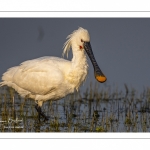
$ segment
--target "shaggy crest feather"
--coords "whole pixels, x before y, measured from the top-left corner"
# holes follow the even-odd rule
[[[72,42],[74,38],[78,37],[80,34],[84,32],[89,35],[87,30],[81,27],[77,28],[79,29],[73,31],[72,34],[68,35],[66,39],[68,40],[64,43],[63,50],[64,48],[63,53],[64,54],[62,54],[64,58],[64,55],[66,55],[68,59],[68,54],[72,46]]]

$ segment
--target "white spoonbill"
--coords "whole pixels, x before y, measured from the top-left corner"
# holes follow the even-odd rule
[[[41,109],[43,102],[50,100],[58,100],[64,97],[69,94],[74,93],[74,91],[78,89],[85,79],[87,75],[88,71],[88,67],[87,58],[85,52],[86,52],[90,59],[93,65],[95,78],[100,82],[105,82],[106,78],[100,69],[94,57],[90,43],[90,38],[89,34],[87,30],[80,27],[67,37],[67,40],[64,45],[63,55],[66,54],[68,55],[69,50],[72,49],[73,57],[71,61],[56,57],[52,57],[48,56],[35,59],[26,61],[22,63],[18,66],[13,67],[9,69],[3,74],[2,79],[0,86],[4,86],[5,85],[14,88],[23,98],[27,97],[32,99],[36,101],[37,105],[35,107],[38,113],[39,119],[40,121],[40,114],[46,121],[48,118]]]

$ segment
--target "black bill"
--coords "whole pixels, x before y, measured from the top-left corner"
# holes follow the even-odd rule
[[[94,69],[94,73],[95,77],[97,80],[98,81],[102,83],[106,81],[107,79],[105,75],[103,74],[96,61],[92,50],[90,42],[84,42],[84,48],[90,59],[93,65]]]

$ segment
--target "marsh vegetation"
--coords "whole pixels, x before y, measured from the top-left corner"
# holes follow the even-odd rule
[[[90,84],[86,89],[74,94],[68,96],[63,99],[56,101],[49,101],[45,102],[42,108],[46,115],[51,117],[49,120],[44,122],[41,119],[41,122],[38,121],[37,112],[35,109],[35,103],[33,100],[21,98],[12,88],[6,87],[2,87],[0,90],[0,132],[150,132],[150,89],[148,88],[139,93],[134,89],[129,89],[125,83],[123,92],[116,87],[109,86],[102,88],[96,84]]]

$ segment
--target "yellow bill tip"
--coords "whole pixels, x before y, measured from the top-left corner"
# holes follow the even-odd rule
[[[97,81],[101,82],[102,83],[106,81],[107,80],[106,76],[101,76],[97,75],[96,77]]]

